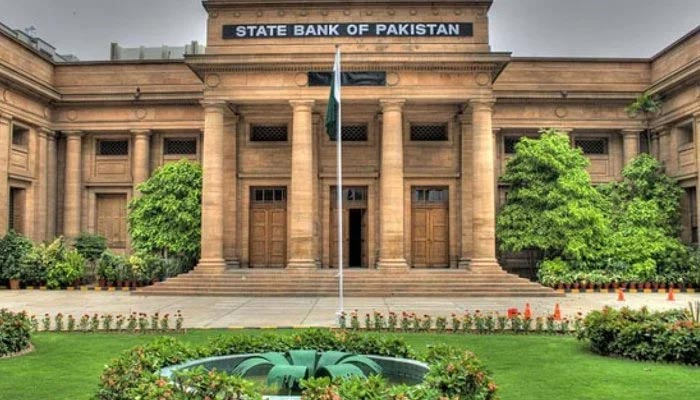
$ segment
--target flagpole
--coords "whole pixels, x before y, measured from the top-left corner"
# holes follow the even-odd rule
[[[340,57],[341,58],[339,46],[336,44],[337,71],[335,71],[334,84],[337,83],[338,113],[336,133],[337,161],[337,202],[338,250],[339,282],[339,316],[344,312],[344,280],[343,257],[343,246],[344,242],[343,229],[343,197],[342,174],[342,106],[341,96],[342,78],[340,64],[341,66]]]

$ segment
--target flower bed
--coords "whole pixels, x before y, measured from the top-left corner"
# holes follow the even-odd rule
[[[283,352],[294,349],[307,349],[321,351],[334,350],[358,354],[417,359],[415,353],[403,340],[389,337],[381,337],[323,330],[307,330],[292,336],[268,334],[259,336],[235,335],[225,335],[214,340],[207,346],[195,348],[170,338],[161,338],[147,345],[137,347],[127,352],[107,366],[100,379],[100,388],[96,398],[106,400],[145,398],[172,399],[186,398],[259,399],[262,395],[257,385],[240,377],[202,368],[176,373],[170,381],[159,374],[163,368],[202,358],[239,354],[274,352]],[[310,400],[345,398],[361,398],[430,400],[441,397],[490,400],[495,398],[496,386],[488,372],[472,353],[445,346],[439,346],[428,349],[424,359],[430,366],[422,384],[391,386],[385,379],[375,376],[366,380],[359,378],[333,380],[326,378],[302,380],[303,398]],[[359,392],[364,393],[363,397],[356,397]]]
[[[700,326],[697,313],[693,316],[692,305],[691,311],[675,310],[660,312],[649,312],[645,307],[638,311],[625,308],[619,311],[609,308],[589,313],[584,320],[584,328],[579,334],[579,339],[589,341],[591,350],[602,355],[616,356],[638,360],[672,362],[700,365]]]
[[[0,309],[0,357],[11,355],[21,352],[29,348],[30,342],[31,323],[26,313],[14,313],[4,309]]]

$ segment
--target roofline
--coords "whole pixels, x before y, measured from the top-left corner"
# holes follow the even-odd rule
[[[612,57],[608,58],[604,57],[541,57],[536,56],[532,57],[512,57],[512,61],[516,62],[518,61],[533,62],[580,62],[585,63],[608,62],[642,63],[649,63],[651,59],[645,58],[618,58]]]
[[[113,65],[130,65],[153,64],[184,64],[185,62],[184,58],[182,59],[149,59],[127,60],[95,60],[77,61],[56,63],[56,67],[69,66],[90,66]]]
[[[0,30],[0,34],[5,37],[9,39],[22,46],[47,62],[53,65],[57,64],[52,58],[42,53],[36,49],[24,42],[15,37],[8,34],[2,30]]]
[[[438,0],[434,1],[418,0],[319,0],[309,4],[309,0],[272,0],[265,2],[261,2],[258,0],[203,0],[202,5],[207,11],[214,8],[222,8],[227,6],[242,7],[246,6],[265,7],[272,7],[290,5],[303,5],[315,7],[342,5],[348,6],[363,5],[377,5],[388,4],[401,5],[402,2],[408,5],[450,5],[450,6],[463,4],[476,5],[484,5],[490,8],[494,0]]]
[[[651,57],[650,57],[649,61],[654,61],[661,57],[679,45],[683,42],[689,39],[697,34],[700,34],[700,24],[698,26],[669,45],[664,48],[660,51]]]

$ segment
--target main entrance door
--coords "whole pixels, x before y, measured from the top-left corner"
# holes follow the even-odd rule
[[[251,188],[250,215],[250,267],[255,268],[284,268],[286,261],[286,243],[287,231],[286,226],[287,222],[286,207],[286,188],[282,187],[264,188]]]
[[[122,249],[126,249],[126,237],[127,229],[126,224],[127,198],[126,194],[97,194],[97,233],[107,239],[107,243],[110,248]]]
[[[448,205],[449,200],[447,188],[412,188],[412,261],[413,267],[422,268],[445,268],[449,266],[448,245]]]
[[[343,187],[343,265],[347,267],[367,267],[367,243],[366,239],[367,231],[367,187]],[[338,243],[337,206],[336,187],[331,187],[330,248],[330,266],[336,268],[338,263]]]

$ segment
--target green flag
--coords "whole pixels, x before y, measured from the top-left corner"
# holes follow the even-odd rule
[[[325,119],[326,130],[331,140],[336,140],[337,134],[337,128],[339,115],[341,84],[340,59],[340,50],[338,49],[335,56],[330,94]]]

